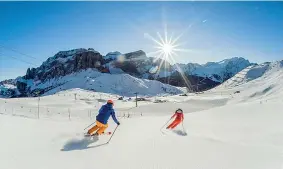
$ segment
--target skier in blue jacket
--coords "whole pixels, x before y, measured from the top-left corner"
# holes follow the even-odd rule
[[[95,133],[95,134],[99,135],[103,134],[106,129],[108,128],[108,123],[107,125],[108,120],[110,117],[111,116],[114,121],[117,125],[121,125],[120,124],[115,115],[115,112],[113,108],[113,104],[114,104],[112,100],[108,100],[107,103],[100,108],[99,113],[96,117],[96,125],[90,129],[88,130],[87,134],[92,135]],[[95,132],[96,130],[96,134]]]

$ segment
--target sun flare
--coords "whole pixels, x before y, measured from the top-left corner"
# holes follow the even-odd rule
[[[169,55],[170,55],[173,49],[173,46],[170,44],[163,44],[162,49],[164,53],[164,54]]]
[[[190,52],[190,50],[179,48],[177,48],[181,46],[181,43],[177,43],[183,34],[178,35],[180,36],[175,37],[173,36],[173,32],[169,37],[168,34],[166,27],[164,30],[164,34],[163,38],[159,32],[157,32],[157,38],[152,37],[152,36],[147,33],[143,35],[148,38],[154,42],[157,46],[153,47],[158,50],[148,53],[149,55],[153,55],[154,59],[154,62],[159,61],[159,65],[150,71],[150,73],[154,74],[156,79],[162,71],[165,73],[165,77],[170,74],[169,70],[171,69],[167,66],[171,66],[166,63],[171,63],[171,65],[175,65],[177,70],[180,74],[185,83],[187,88],[191,89],[191,84],[188,79],[185,75],[183,71],[176,62],[175,57],[178,56],[177,52]]]
[[[184,49],[177,48],[181,45],[178,42],[178,41],[181,36],[175,37],[174,37],[172,33],[169,38],[168,34],[166,30],[164,32],[164,36],[162,36],[158,31],[157,33],[157,37],[159,38],[155,38],[150,35],[146,33],[145,36],[154,42],[156,46],[153,47],[158,50],[155,51],[150,53],[155,55],[153,56],[156,60],[160,59],[165,60],[171,62],[175,62],[174,59],[175,56],[177,56],[177,52],[184,51],[186,50]]]

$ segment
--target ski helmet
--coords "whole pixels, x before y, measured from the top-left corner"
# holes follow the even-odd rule
[[[175,111],[178,113],[183,113],[183,110],[180,108],[179,108]]]
[[[113,100],[109,100],[108,99],[107,104],[112,104],[113,105],[114,104]]]

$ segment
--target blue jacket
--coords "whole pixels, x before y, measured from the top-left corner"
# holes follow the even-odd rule
[[[118,123],[118,121],[115,115],[115,112],[113,108],[112,104],[106,104],[104,105],[100,108],[99,113],[96,117],[96,120],[104,124],[107,124],[108,120],[110,117],[111,114],[113,120],[114,120],[117,125]]]

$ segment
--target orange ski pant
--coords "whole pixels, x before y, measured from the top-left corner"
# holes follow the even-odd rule
[[[169,128],[173,129],[183,121],[180,119],[175,119],[167,128],[167,129],[171,129]]]
[[[108,128],[108,124],[104,124],[98,121],[96,121],[96,125],[92,127],[92,128],[88,130],[88,134],[92,135],[96,130],[97,132],[97,134],[100,135]]]

